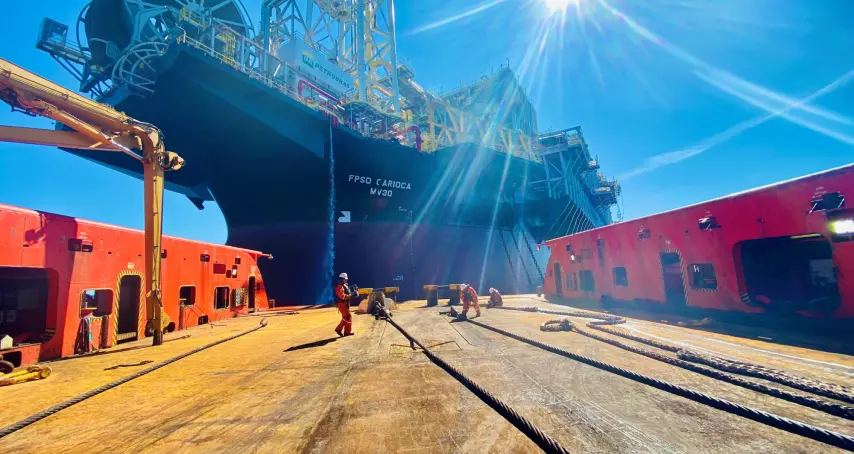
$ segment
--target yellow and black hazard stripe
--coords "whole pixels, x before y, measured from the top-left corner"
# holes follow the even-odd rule
[[[121,283],[123,278],[131,275],[140,277],[139,293],[137,297],[137,328],[136,333],[138,338],[143,329],[146,318],[144,312],[144,304],[143,300],[145,285],[145,277],[142,272],[133,270],[126,270],[119,273],[116,281],[115,292],[113,307],[113,320],[112,345],[118,344],[119,318],[119,300],[121,292]]]

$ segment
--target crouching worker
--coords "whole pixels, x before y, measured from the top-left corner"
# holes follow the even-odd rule
[[[340,336],[347,336],[352,335],[352,319],[350,311],[350,302],[352,295],[351,291],[348,285],[348,275],[342,272],[339,276],[339,280],[334,287],[334,296],[337,306],[342,318],[335,331]]]
[[[476,312],[476,316],[481,316],[480,308],[478,302],[478,296],[476,292],[472,286],[467,284],[462,284],[460,288],[461,293],[460,298],[463,302],[462,313],[460,314],[460,318],[467,318],[467,313],[471,305],[473,305]]]
[[[502,295],[494,288],[489,288],[490,298],[487,304],[487,308],[498,307],[503,306],[503,302]]]

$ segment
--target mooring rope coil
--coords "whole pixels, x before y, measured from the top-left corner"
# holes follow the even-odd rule
[[[218,340],[191,350],[125,377],[91,390],[60,403],[15,423],[0,429],[0,439],[80,402],[114,388],[194,354],[245,335],[249,334],[267,326],[267,319],[265,318],[260,321],[259,326],[226,338]]]
[[[429,350],[418,340],[411,335],[391,318],[386,317],[386,321],[393,326],[412,343],[418,346],[430,360],[462,384],[480,399],[512,424],[547,453],[566,453],[570,452],[556,441],[544,433],[511,407],[494,396],[460,371]]]
[[[753,420],[757,422],[843,449],[854,451],[854,438],[848,436],[738,404],[687,388],[644,375],[587,357],[529,338],[480,322],[468,319],[469,323],[523,342],[536,347],[624,377],[632,380],[727,412]]]
[[[625,319],[617,316],[605,315],[582,311],[554,311],[531,306],[522,308],[502,307],[498,309],[512,310],[597,319],[588,323],[587,327],[675,353],[682,360],[703,364],[722,371],[763,379],[821,396],[854,404],[854,391],[849,387],[807,378],[759,365],[704,354],[609,328],[607,325],[615,325],[625,323]]]

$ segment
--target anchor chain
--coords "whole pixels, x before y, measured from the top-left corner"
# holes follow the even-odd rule
[[[511,273],[513,277],[513,281],[517,290],[518,290],[518,280],[516,274],[515,268],[512,262],[512,260],[504,237],[503,230],[499,230],[498,232],[504,249],[507,257],[508,263],[510,267]]]
[[[544,276],[542,270],[539,265],[536,259],[536,257],[523,231],[523,239],[526,246],[532,258],[534,264],[540,277],[540,281],[544,281]]]
[[[524,272],[529,285],[529,288],[533,289],[535,287],[528,271],[524,258],[522,251],[519,246],[518,242],[513,231],[510,231],[509,233],[518,253],[519,251],[521,265]]]

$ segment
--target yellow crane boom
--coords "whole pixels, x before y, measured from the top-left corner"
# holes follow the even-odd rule
[[[32,115],[47,117],[63,124],[74,131],[62,131],[20,127],[0,126],[0,142],[24,143],[81,149],[90,149],[125,153],[143,164],[144,197],[145,201],[145,288],[147,317],[153,332],[153,344],[159,346],[162,342],[161,254],[164,171],[181,169],[185,161],[176,154],[166,151],[160,132],[155,126],[134,119],[108,106],[89,99],[0,58],[0,99],[16,110]]]

